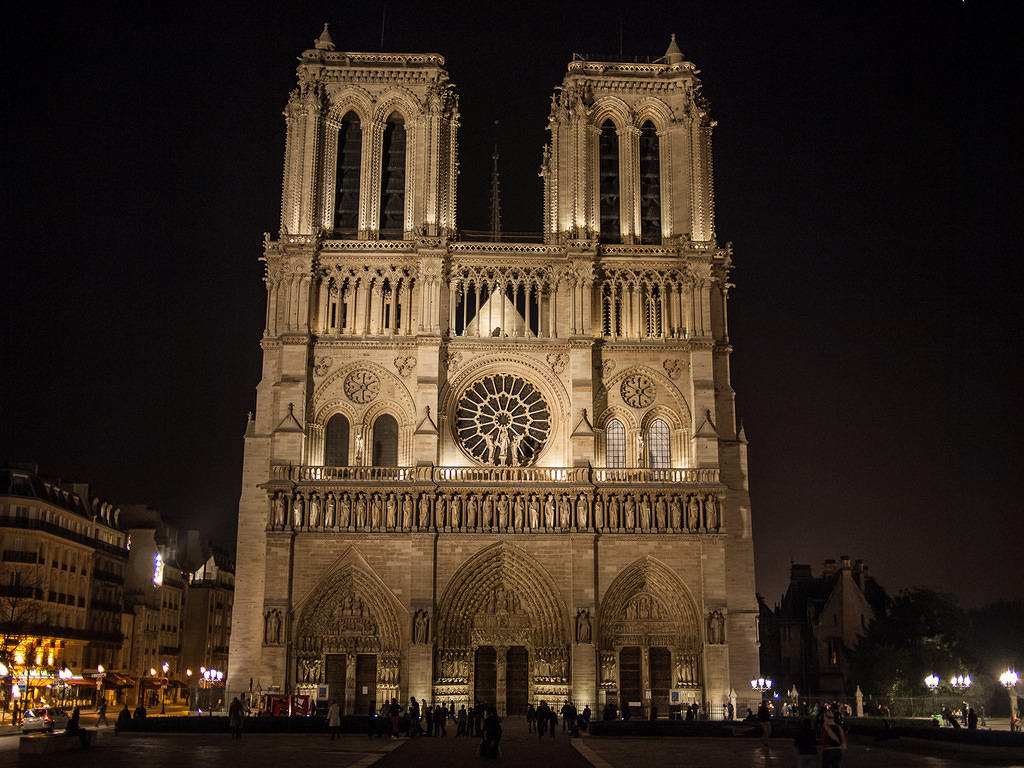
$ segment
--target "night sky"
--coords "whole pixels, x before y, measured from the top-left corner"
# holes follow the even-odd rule
[[[1021,47],[1010,4],[932,0],[920,3],[472,4],[472,12],[441,4],[387,2],[383,46],[389,51],[442,53],[461,99],[459,222],[466,229],[486,229],[490,146],[499,140],[505,230],[538,231],[541,223],[540,161],[550,95],[574,52],[660,57],[674,31],[687,59],[698,65],[712,107],[718,239],[735,246],[730,332],[738,410],[747,430],[759,590],[773,603],[785,588],[790,560],[821,566],[824,557],[861,557],[889,592],[916,585],[950,590],[968,607],[1021,595],[1022,408],[1017,377],[1022,367],[1022,128]],[[246,413],[254,407],[265,299],[260,262],[262,233],[278,229],[286,99],[294,83],[295,60],[328,21],[338,50],[379,51],[383,3],[257,3],[76,8],[34,2],[4,22],[5,102],[3,169],[6,332],[1,356],[0,460],[39,462],[44,473],[87,482],[115,503],[147,502],[233,546]]]

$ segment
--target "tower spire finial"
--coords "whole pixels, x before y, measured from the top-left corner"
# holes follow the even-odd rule
[[[499,181],[499,156],[497,138],[499,120],[494,120],[495,140],[492,158],[493,164],[490,185],[490,227],[492,240],[496,241],[500,240],[501,230],[500,190]]]
[[[676,37],[675,33],[672,33],[669,45],[663,58],[667,64],[675,64],[680,63],[684,60],[684,56],[676,41]]]
[[[329,33],[328,27],[328,23],[324,22],[323,30],[315,42],[315,49],[331,51],[335,50],[335,45]]]

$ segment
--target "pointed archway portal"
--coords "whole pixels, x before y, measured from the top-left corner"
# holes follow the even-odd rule
[[[511,544],[502,543],[485,548],[472,557],[452,576],[438,605],[437,642],[437,663],[435,667],[434,699],[445,702],[486,701],[494,704],[501,715],[523,711],[529,701],[542,698],[557,700],[569,697],[569,624],[566,610],[553,579],[543,566],[525,551]]]
[[[406,612],[387,586],[373,571],[363,558],[350,549],[301,603],[295,609],[293,677],[296,688],[329,685],[329,697],[338,699],[346,714],[363,714],[371,707],[378,708],[384,701],[399,697],[399,671],[403,641],[401,628],[410,622],[398,619]]]

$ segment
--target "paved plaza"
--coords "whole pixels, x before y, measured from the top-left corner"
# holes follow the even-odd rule
[[[513,720],[506,722],[501,757],[497,762],[478,757],[478,739],[449,737],[393,740],[350,734],[333,743],[327,735],[247,734],[239,741],[232,741],[228,734],[114,734],[113,729],[103,729],[96,747],[89,751],[68,751],[40,759],[23,757],[15,763],[19,738],[0,738],[0,764],[54,768],[207,768],[213,765],[228,765],[232,768],[301,765],[337,768],[430,768],[466,768],[477,765],[529,766],[533,768],[639,768],[643,766],[683,766],[690,768],[787,768],[796,764],[789,740],[774,739],[766,752],[754,738],[587,738],[571,740],[562,733],[540,740],[526,731],[525,722]],[[1009,760],[998,749],[942,754],[932,746],[904,742],[901,746],[882,749],[866,743],[853,743],[843,759],[843,768],[979,768],[991,766],[1024,766]]]

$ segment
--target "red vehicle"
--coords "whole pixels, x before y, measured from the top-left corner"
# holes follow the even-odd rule
[[[305,716],[309,713],[310,699],[309,695],[264,694],[260,703],[260,715],[276,717],[299,716]]]

